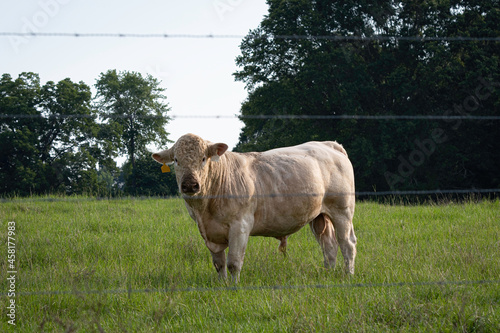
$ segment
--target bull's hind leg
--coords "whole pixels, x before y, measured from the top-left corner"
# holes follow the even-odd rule
[[[357,240],[354,232],[352,220],[353,216],[353,209],[348,207],[343,209],[334,209],[330,212],[334,214],[331,217],[341,251],[344,258],[346,272],[349,274],[354,274],[354,269],[356,253],[356,246]]]
[[[335,231],[333,227],[332,223],[328,217],[323,214],[321,214],[313,220],[310,224],[311,229],[322,249],[323,254],[324,258],[324,264],[325,268],[335,267],[336,262],[337,253],[338,249],[338,245],[335,236]]]

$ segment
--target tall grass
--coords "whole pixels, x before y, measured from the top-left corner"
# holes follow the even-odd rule
[[[311,331],[393,331],[416,332],[429,331],[500,332],[500,201],[456,204],[408,206],[362,203],[357,205],[354,223],[358,242],[356,275],[344,276],[340,251],[336,270],[325,270],[320,249],[309,229],[305,228],[289,238],[287,258],[277,251],[278,241],[271,238],[254,237],[250,239],[238,289],[234,290],[219,280],[211,262],[211,257],[181,200],[86,200],[15,200],[0,204],[0,251],[6,258],[0,262],[0,286],[7,291],[7,222],[16,221],[18,281],[16,331],[127,332],[171,331],[176,332],[211,331],[245,332],[252,331],[292,332]],[[15,331],[7,322],[8,296],[4,294],[0,299],[0,331]]]

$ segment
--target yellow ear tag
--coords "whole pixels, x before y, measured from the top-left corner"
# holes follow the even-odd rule
[[[170,172],[170,170],[169,166],[168,166],[164,163],[161,168],[162,173],[166,173]]]

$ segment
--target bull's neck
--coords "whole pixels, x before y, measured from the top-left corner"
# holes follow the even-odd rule
[[[237,153],[227,152],[222,156],[218,162],[210,162],[207,176],[203,184],[201,184],[201,191],[194,198],[185,198],[188,205],[192,208],[199,212],[206,212],[207,210],[213,212],[219,208],[229,205],[240,205],[249,200],[252,192],[248,177],[243,169],[245,165]]]
[[[205,195],[208,197],[212,197],[216,199],[223,195],[223,194],[227,194],[227,189],[224,189],[228,183],[228,178],[232,171],[233,164],[231,160],[233,157],[230,152],[229,152],[221,156],[219,162],[211,162],[209,167],[208,174],[205,187],[206,191]]]
[[[228,195],[227,189],[225,187],[228,182],[227,178],[231,173],[232,163],[227,159],[230,154],[229,152],[222,156],[218,162],[210,162],[208,173],[204,182],[201,186],[201,191],[192,197],[185,196],[184,199],[189,206],[199,212],[205,211],[212,204],[217,203]]]

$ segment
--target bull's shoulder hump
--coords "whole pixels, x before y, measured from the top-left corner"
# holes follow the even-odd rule
[[[259,157],[262,154],[259,152],[247,152],[243,153],[237,152],[228,152],[225,154],[233,156],[231,157],[233,158],[243,160],[253,160]]]
[[[229,162],[230,161],[229,165],[233,168],[239,169],[249,165],[252,165],[255,161],[259,159],[259,156],[262,154],[259,152],[248,152],[244,153],[234,152],[226,152],[225,155]]]

